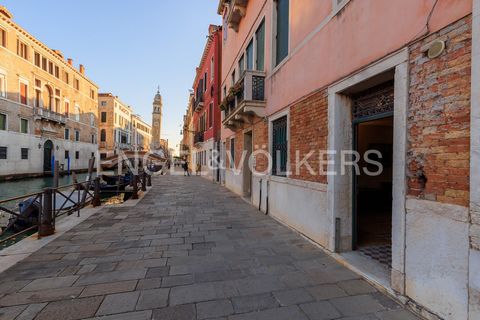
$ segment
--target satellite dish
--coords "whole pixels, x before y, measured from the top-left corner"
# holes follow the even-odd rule
[[[436,40],[431,44],[429,49],[428,50],[428,57],[431,59],[437,58],[438,57],[444,52],[445,48],[445,42],[440,40]]]

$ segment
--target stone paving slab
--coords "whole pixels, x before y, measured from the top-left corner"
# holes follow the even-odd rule
[[[202,320],[215,319],[238,320],[248,319],[303,320],[326,319],[409,320],[418,318],[388,297],[380,293],[357,275],[339,264],[293,231],[264,215],[231,192],[200,177],[167,176],[153,177],[154,187],[139,201],[129,206],[105,207],[44,246],[24,260],[0,274],[0,320],[37,320],[92,319],[115,320]]]

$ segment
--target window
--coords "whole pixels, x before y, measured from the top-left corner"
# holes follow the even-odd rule
[[[70,81],[69,74],[66,70],[64,76],[64,81],[68,84],[70,84]]]
[[[20,82],[20,101],[18,101],[22,104],[27,105],[27,95],[28,87],[26,83],[24,82]]]
[[[56,78],[60,78],[60,71],[58,66],[55,66],[55,70],[54,74]]]
[[[102,123],[106,123],[107,121],[107,113],[105,112],[101,112],[101,121]]]
[[[7,37],[6,30],[0,28],[0,46],[6,47],[6,43]]]
[[[75,159],[77,159],[78,161],[79,157],[79,151],[75,151]]]
[[[70,133],[69,128],[65,128],[64,133],[64,138],[65,140],[69,140],[70,138]]]
[[[253,70],[254,54],[253,38],[248,45],[246,51],[246,57],[247,55],[246,62],[246,69],[249,70]]]
[[[241,77],[245,69],[244,70],[245,66],[245,59],[243,53],[239,60],[239,73],[240,77]],[[236,80],[232,78],[233,83]]]
[[[54,66],[53,62],[49,61],[48,66],[48,72],[53,75],[54,73]]]
[[[235,83],[236,81],[236,72],[234,69],[232,73],[231,79],[232,85],[231,83],[232,87]]]
[[[0,97],[6,97],[7,88],[6,87],[6,75],[4,74],[0,74]]]
[[[21,159],[23,160],[27,160],[28,158],[28,153],[29,149],[27,148],[21,148]]]
[[[215,80],[214,79],[215,68],[214,61],[214,57],[212,57],[211,60],[210,72],[211,74],[211,81]]]
[[[0,159],[7,159],[7,147],[0,147]]]
[[[68,118],[69,114],[69,102],[67,101],[65,101],[64,105],[65,107],[64,112],[65,116],[67,116]]]
[[[101,142],[105,142],[106,140],[106,131],[105,129],[101,129],[100,134],[100,140]]]
[[[42,57],[42,69],[46,71],[47,71],[48,66],[48,62],[46,58],[44,57]]]
[[[74,81],[74,88],[78,90],[79,90],[80,84],[79,79],[75,78]]]
[[[209,127],[211,128],[213,125],[213,103],[210,103],[209,108]]]
[[[78,105],[76,105],[75,108],[75,119],[76,121],[80,121],[80,109]]]
[[[21,57],[25,59],[28,59],[28,48],[26,44],[18,39],[17,42],[17,54]]]
[[[257,30],[255,35],[256,43],[256,70],[262,71],[264,70],[265,52],[265,23],[263,20],[262,22]]]
[[[206,92],[207,90],[207,84],[208,76],[206,71],[204,74],[204,79],[203,86],[204,84],[203,91]]]
[[[232,168],[234,167],[235,159],[235,140],[233,137],[230,141],[230,152],[231,156],[230,161],[230,168]]]
[[[40,67],[41,67],[41,57],[39,53],[37,52],[35,52],[34,55],[34,60],[35,66]]]
[[[101,101],[101,106],[106,106],[107,105],[106,101]]]
[[[77,141],[77,143],[80,139],[80,134],[79,130],[75,130],[75,141]]]
[[[27,119],[20,119],[20,132],[23,133],[28,133],[29,130],[28,125],[29,124]]]
[[[91,143],[94,144],[96,143],[95,134],[92,134],[91,137]]]
[[[274,39],[275,39],[275,66],[279,65],[288,55],[289,39],[289,0],[276,0],[276,31]]]
[[[0,114],[0,130],[7,130],[7,115],[5,114]]]
[[[106,153],[100,153],[100,159],[102,160],[106,159],[107,155]]]
[[[95,92],[92,88],[90,91],[90,98],[94,100],[95,98]]]
[[[287,116],[284,116],[272,122],[272,175],[281,176],[286,176],[287,164],[288,143],[287,138]]]
[[[69,153],[69,151],[67,150],[65,150],[64,157],[65,159],[69,159],[70,158]]]
[[[95,126],[95,117],[93,113],[91,113],[90,116],[90,124],[91,126]]]

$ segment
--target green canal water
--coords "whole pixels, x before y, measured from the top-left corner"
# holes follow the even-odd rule
[[[0,201],[11,198],[42,191],[44,188],[53,187],[53,177],[41,177],[39,178],[23,179],[11,181],[0,182]],[[64,176],[59,178],[59,186],[63,186],[73,184],[73,174],[68,176]],[[85,181],[88,174],[86,172],[81,174],[77,174],[77,178],[79,182]],[[95,177],[95,174],[92,175]]]

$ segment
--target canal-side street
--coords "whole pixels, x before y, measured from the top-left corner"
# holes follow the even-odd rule
[[[13,267],[0,275],[0,319],[41,319],[56,320],[100,318],[105,319],[283,319],[417,319],[388,297],[380,293],[354,273],[340,265],[302,237],[269,217],[261,214],[239,197],[201,177],[167,176],[154,176],[152,190],[134,207],[106,207]]]

